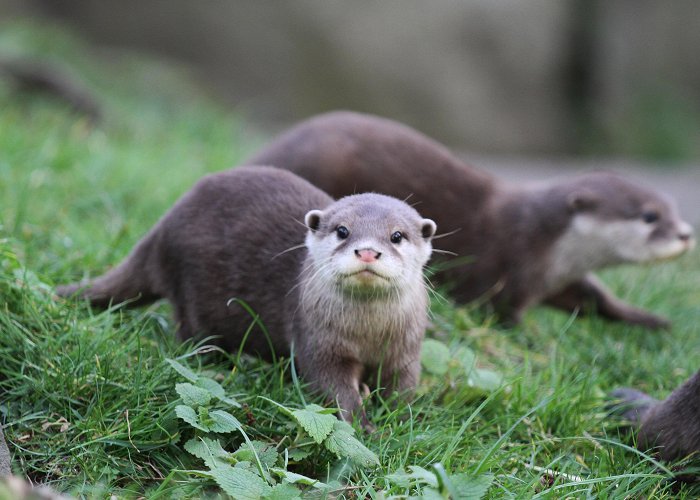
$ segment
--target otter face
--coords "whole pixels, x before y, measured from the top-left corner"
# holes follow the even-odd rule
[[[391,197],[375,194],[361,194],[343,198],[323,211],[313,210],[306,214],[305,222],[309,230],[306,237],[306,243],[313,268],[308,271],[316,274],[312,279],[321,279],[354,296],[374,296],[396,294],[396,290],[422,283],[422,269],[428,260],[432,251],[431,240],[437,227],[432,220],[421,218],[417,212],[404,203]]]
[[[656,193],[644,189],[616,176],[608,175],[605,180],[609,183],[606,190],[597,185],[595,190],[589,187],[573,192],[569,198],[569,207],[573,214],[571,226],[572,231],[578,234],[581,246],[593,249],[607,260],[602,265],[622,263],[641,263],[674,258],[692,249],[695,244],[692,227],[680,218],[673,202]]]

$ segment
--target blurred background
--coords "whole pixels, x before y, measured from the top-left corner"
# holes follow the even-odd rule
[[[666,167],[665,172],[647,172],[650,183],[667,183],[684,206],[700,213],[696,194],[700,179],[700,2],[689,0],[662,2],[651,0],[384,0],[380,1],[302,0],[279,2],[253,0],[209,0],[202,2],[179,0],[0,0],[0,18],[6,26],[20,18],[39,18],[67,25],[99,50],[123,48],[154,54],[185,66],[194,79],[221,102],[267,135],[309,115],[340,108],[370,112],[402,121],[464,153],[472,162],[515,178],[548,175],[565,164],[591,169],[612,158],[616,169],[636,168],[639,163]],[[666,175],[672,166],[690,176],[682,179]]]

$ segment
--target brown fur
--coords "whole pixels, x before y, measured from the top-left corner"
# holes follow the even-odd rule
[[[612,394],[619,400],[619,407],[625,408],[624,416],[638,427],[637,447],[642,450],[656,448],[660,457],[669,461],[683,458],[695,453],[700,453],[700,370],[663,400],[659,401],[639,391],[631,389],[619,389]]]
[[[238,301],[244,301],[261,318],[270,338],[257,326],[245,343],[245,350],[269,358],[274,353],[287,356],[293,343],[299,370],[312,387],[335,399],[347,417],[361,406],[359,386],[365,371],[372,372],[382,365],[386,390],[414,388],[418,380],[420,347],[427,321],[427,295],[421,271],[430,254],[430,241],[436,226],[400,200],[377,194],[352,195],[335,202],[327,195],[290,172],[268,167],[242,167],[205,177],[175,205],[137,245],[119,266],[88,283],[58,287],[58,294],[65,296],[78,292],[99,307],[130,300],[133,306],[166,297],[174,306],[181,339],[197,335],[219,335],[224,348],[236,351],[253,320]],[[367,265],[358,258],[363,250],[377,255],[376,261]],[[405,237],[398,245],[390,242],[391,235],[400,230]],[[348,228],[350,235],[341,240],[336,230],[340,224]]]
[[[691,246],[690,228],[677,217],[673,206],[659,195],[613,174],[596,173],[561,182],[524,188],[508,186],[490,175],[466,165],[442,145],[412,129],[387,119],[350,112],[333,112],[304,121],[277,138],[253,158],[252,162],[274,165],[294,172],[334,196],[373,191],[408,200],[426,216],[435,220],[447,235],[439,240],[439,248],[456,253],[458,257],[440,262],[439,281],[450,285],[453,296],[462,303],[485,298],[504,319],[517,322],[527,307],[542,302],[569,311],[593,309],[607,318],[655,328],[667,326],[667,320],[626,304],[613,296],[590,273],[593,269],[628,261],[615,255],[599,263],[601,253],[595,248],[585,255],[575,243],[559,251],[556,245],[568,231],[576,215],[589,215],[599,221],[636,220],[647,210],[654,210],[660,216],[650,240],[659,241],[683,239]]]

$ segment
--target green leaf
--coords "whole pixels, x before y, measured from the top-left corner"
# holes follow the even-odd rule
[[[199,376],[187,367],[172,359],[166,359],[166,363],[167,361],[171,366],[173,368],[181,375],[187,379],[191,382],[196,383]]]
[[[250,445],[247,443],[241,444],[239,448],[232,455],[238,460],[244,460],[252,462],[255,461],[255,455],[250,447],[251,445],[263,465],[264,465],[268,468],[273,467],[277,462],[279,458],[279,454],[272,444],[259,441],[250,441]]]
[[[403,471],[399,471],[387,476],[387,479],[394,484],[404,487],[409,487],[416,484],[426,484],[429,486],[436,488],[438,487],[438,480],[434,473],[427,470],[419,466],[409,466],[410,474]]]
[[[211,470],[211,474],[215,481],[224,491],[235,499],[246,500],[258,500],[271,493],[272,489],[259,475],[243,467],[233,467],[229,465],[217,462]]]
[[[207,405],[211,400],[211,394],[207,391],[189,383],[178,383],[175,387],[176,391],[186,405],[193,407]]]
[[[483,390],[487,392],[492,392],[499,388],[502,384],[502,379],[501,375],[491,370],[475,368],[471,371],[468,382],[472,386]]]
[[[274,474],[281,478],[285,481],[290,483],[306,485],[321,489],[329,487],[326,484],[319,481],[300,474],[294,473],[281,468],[271,468],[270,471]]]
[[[318,410],[325,411],[325,409],[317,405],[308,405],[303,409],[295,410],[291,413],[298,423],[314,440],[317,444],[321,444],[331,432],[334,428],[334,424],[338,421],[336,417],[330,414],[320,413]]]
[[[475,365],[476,357],[476,353],[471,349],[463,346],[458,348],[456,352],[454,357],[458,360],[463,370],[462,373],[466,374],[470,374]]]
[[[185,443],[184,448],[193,455],[203,460],[207,460],[212,458],[228,458],[230,455],[221,445],[218,439],[212,439],[205,437],[193,438]]]
[[[443,375],[447,372],[451,358],[449,350],[445,344],[433,339],[424,340],[421,352],[421,363],[425,370],[434,375]]]
[[[183,420],[192,426],[203,431],[208,432],[211,430],[206,424],[200,422],[196,413],[194,409],[189,406],[185,405],[178,405],[175,409],[176,414],[179,418]]]
[[[223,433],[227,433],[232,432],[241,428],[241,424],[234,416],[227,412],[222,410],[214,410],[209,413],[209,416],[212,422],[210,428],[212,432]]]
[[[347,424],[336,420],[338,425],[334,426],[333,431],[324,442],[327,449],[341,458],[345,457],[349,458],[354,462],[366,466],[375,465],[379,465],[379,460],[375,453],[368,449],[347,430]]]
[[[480,500],[486,493],[490,487],[494,479],[493,474],[484,474],[475,477],[467,474],[456,474],[451,476],[452,483],[457,493],[454,500]]]
[[[227,397],[224,388],[217,382],[209,378],[205,377],[199,377],[196,381],[196,385],[203,389],[207,391],[213,396],[223,402],[236,407],[240,407],[240,405],[237,401],[232,398]]]
[[[290,483],[281,483],[273,487],[270,493],[264,496],[264,500],[302,500],[301,491]]]
[[[420,500],[445,500],[446,496],[443,496],[438,489],[432,488],[424,488],[421,492],[420,498]],[[410,498],[416,498],[415,496]]]
[[[298,448],[288,449],[288,455],[289,459],[295,462],[301,461],[306,458],[312,454],[312,450],[308,449]]]

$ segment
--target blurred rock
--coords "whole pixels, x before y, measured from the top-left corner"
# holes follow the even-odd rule
[[[700,7],[696,0],[661,2],[653,0],[495,0],[387,0],[262,2],[255,0],[210,0],[206,3],[176,0],[24,0],[23,5],[66,20],[100,44],[150,50],[191,64],[202,80],[248,116],[248,122],[265,126],[271,133],[312,114],[342,108],[370,112],[402,121],[452,146],[486,153],[626,155],[656,159],[689,160],[700,158]],[[0,12],[4,4],[17,6],[17,0],[0,0]]]
[[[278,127],[321,111],[344,108],[367,111],[404,121],[446,142],[486,151],[559,152],[568,150],[568,116],[561,83],[562,64],[567,60],[568,0],[562,2],[505,0],[451,1],[396,0],[344,2],[340,0],[297,0],[293,2],[260,2],[253,0],[212,0],[204,4],[182,0],[125,0],[118,2],[103,0],[35,0],[51,14],[63,17],[101,43],[145,48],[192,62],[205,81],[212,84],[254,120]]]

